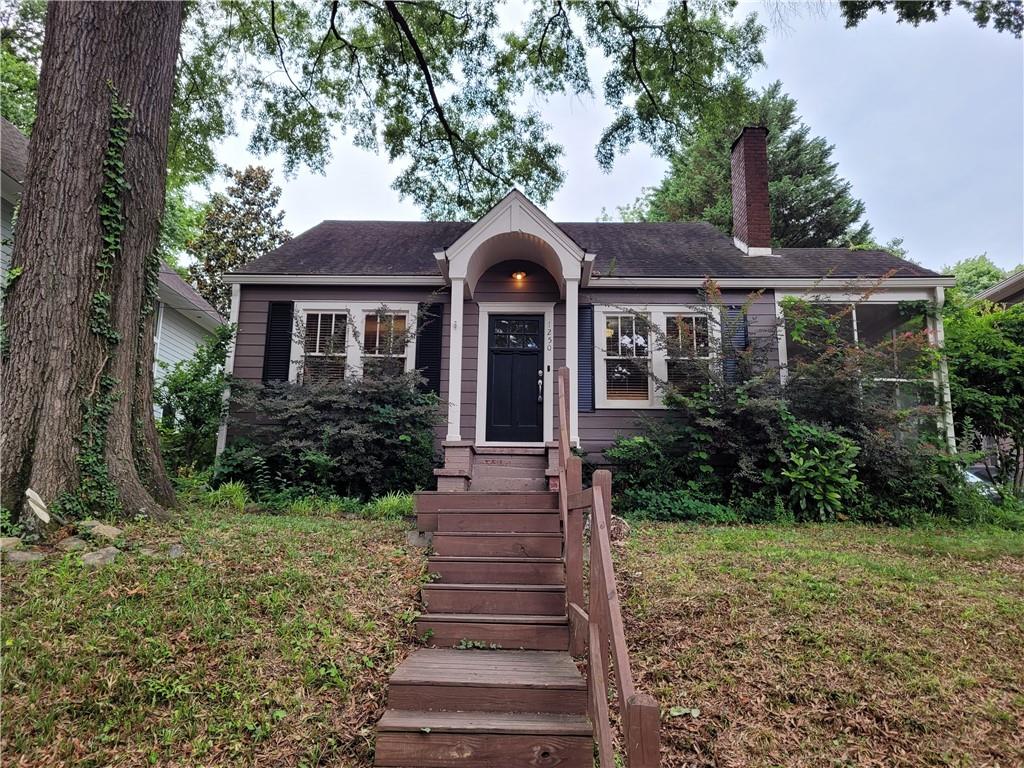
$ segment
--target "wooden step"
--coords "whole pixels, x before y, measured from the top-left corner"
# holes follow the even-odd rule
[[[593,763],[592,729],[587,718],[581,715],[477,712],[441,712],[398,710],[386,710],[378,725],[375,749],[375,766],[472,766],[476,768],[534,768],[540,764],[563,768],[590,768]]]
[[[426,609],[429,613],[557,615],[566,615],[565,586],[555,584],[547,585],[496,584],[492,585],[460,584],[428,584],[421,589],[421,595]]]
[[[547,487],[547,481],[545,477],[505,477],[473,476],[470,482],[471,491],[502,492],[538,492]]]
[[[561,529],[561,521],[557,510],[539,512],[531,510],[495,510],[480,512],[442,510],[437,513],[437,532],[509,532],[532,533],[559,533]]]
[[[420,649],[411,654],[395,671],[390,679],[388,708],[404,710],[542,713],[584,715],[587,710],[586,684],[569,655],[563,652],[522,651],[508,650],[494,651],[435,649]]]
[[[547,467],[545,463],[540,463],[536,466],[512,465],[478,464],[473,465],[472,478],[483,477],[535,478],[544,478]]]
[[[433,556],[428,559],[428,572],[437,575],[436,583],[485,584],[565,584],[564,566],[561,558],[525,558]]]
[[[505,509],[526,510],[552,510],[558,508],[558,494],[545,490],[519,491],[494,491],[440,492],[436,491],[420,492],[415,495],[415,509],[417,513],[418,527],[420,531],[436,531],[438,509],[450,510],[485,511]]]
[[[473,532],[438,532],[433,535],[433,548],[436,555],[470,557],[474,556],[491,557],[537,557],[556,558],[562,555],[562,533]]]
[[[568,624],[566,616],[498,614],[433,614],[424,614],[417,618],[415,626],[417,636],[429,645],[440,648],[452,648],[470,644],[478,644],[490,648],[560,651],[568,649]]]

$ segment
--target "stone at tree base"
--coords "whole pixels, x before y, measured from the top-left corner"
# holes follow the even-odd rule
[[[63,539],[55,545],[57,549],[66,552],[80,551],[88,548],[88,543],[79,537],[71,536]]]
[[[100,521],[89,519],[91,520],[84,520],[77,523],[79,528],[85,530],[89,530],[96,526],[101,525]]]
[[[14,565],[22,565],[42,561],[45,557],[44,553],[35,551],[25,550],[17,550],[4,553],[4,558],[7,563]]]
[[[116,540],[124,533],[121,529],[101,523],[91,527],[89,532],[92,536],[105,538],[111,540]]]
[[[87,553],[82,556],[82,563],[87,566],[96,567],[109,564],[114,562],[120,553],[120,550],[113,546]]]
[[[20,538],[16,537],[2,537],[0,540],[0,552],[5,552],[18,549],[22,546],[22,542]]]

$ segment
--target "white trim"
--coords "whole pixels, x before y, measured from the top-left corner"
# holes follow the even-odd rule
[[[885,278],[754,278],[675,277],[630,277],[593,275],[589,285],[589,289],[606,288],[701,288],[710,280],[723,289],[741,288],[792,289],[807,288],[836,289],[875,288],[881,289],[896,288],[917,288],[926,289],[938,286],[951,286],[955,284],[955,277]]]
[[[733,242],[735,247],[743,252],[747,256],[753,257],[756,256],[770,256],[774,255],[778,256],[780,254],[773,254],[771,247],[754,247],[748,245],[738,237],[734,237]]]
[[[241,285],[233,284],[231,288],[231,300],[229,318],[229,322],[232,326],[232,338],[229,344],[225,365],[225,372],[229,378],[233,373],[238,325]],[[225,419],[219,427],[215,453],[218,457],[226,447],[227,433],[227,420],[225,414]],[[226,387],[222,397],[226,406],[230,401],[230,387]]]
[[[776,291],[773,292],[776,322],[776,330],[780,384],[785,385],[788,378],[788,349],[784,321],[784,314],[781,306],[780,293]]]
[[[570,374],[569,380],[570,386],[568,409],[570,423],[568,427],[570,440],[574,446],[580,446],[579,432],[578,403],[579,381],[578,359],[579,303],[579,280],[573,279],[566,279],[565,312],[565,365],[569,368]]]
[[[554,302],[478,302],[479,313],[478,338],[478,349],[475,445],[488,446],[544,447],[545,443],[553,439],[553,411],[554,325]],[[489,333],[489,318],[491,314],[541,314],[545,317],[544,340],[544,392],[542,440],[535,442],[513,443],[505,441],[486,441],[488,337]]]
[[[339,274],[317,275],[269,274],[235,274],[224,275],[222,279],[225,283],[234,284],[310,285],[326,285],[375,286],[381,285],[396,286],[442,286],[447,283],[442,275],[347,275]]]
[[[795,298],[814,303],[851,303],[855,304],[876,303],[897,303],[905,301],[934,301],[936,286],[921,286],[914,289],[891,290],[886,287],[881,287],[876,290],[868,289],[867,293],[852,291],[845,289],[827,289],[795,291],[791,290],[779,290],[775,292],[777,298]]]
[[[446,440],[453,441],[461,440],[462,361],[463,349],[464,285],[464,279],[452,279],[451,284],[451,309],[449,343],[448,413],[448,426]]]
[[[357,302],[342,300],[326,301],[328,300],[295,302],[293,312],[293,326],[289,364],[289,382],[297,382],[299,369],[304,356],[304,343],[297,332],[296,324],[299,319],[309,313],[322,313],[345,314],[348,325],[346,336],[346,377],[350,372],[357,377],[362,376],[362,359],[363,351],[359,341],[364,328],[366,315],[377,313],[382,307],[386,307],[389,313],[407,315],[407,330],[411,333],[405,349],[405,368],[407,372],[414,370],[415,364],[416,327],[418,304],[407,302]]]
[[[162,329],[164,316],[165,302],[157,300],[157,311],[156,326],[154,338],[154,361],[159,360],[160,354],[160,345],[162,333]]]
[[[648,315],[650,323],[665,332],[666,317],[672,315],[709,315],[709,342],[712,358],[717,358],[721,343],[721,318],[719,309],[713,305],[673,304],[630,305],[632,306],[594,305],[594,332],[595,354],[594,358],[595,404],[596,409],[639,410],[664,408],[654,380],[648,380],[648,397],[647,401],[608,400],[607,395],[607,370],[605,338],[606,316],[634,313]],[[667,380],[667,358],[664,350],[654,346],[652,339],[650,356],[651,372],[655,379]]]
[[[938,373],[937,392],[940,396],[941,415],[939,421],[940,430],[944,432],[948,448],[951,453],[956,453],[956,444],[955,429],[949,381],[948,365],[944,347],[944,326],[942,312],[945,300],[944,289],[938,286],[935,290],[935,300],[936,310],[931,321],[934,331],[933,344],[940,352]]]

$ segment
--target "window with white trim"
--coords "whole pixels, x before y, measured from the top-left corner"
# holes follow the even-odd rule
[[[597,408],[655,408],[663,406],[660,382],[681,390],[692,391],[706,381],[710,365],[719,354],[720,329],[715,321],[717,309],[700,305],[652,306],[631,311],[610,307],[595,307],[595,324],[598,330],[595,336],[595,393]]]
[[[383,312],[372,312],[366,314],[364,321],[363,348],[362,362],[364,375],[376,375],[383,373],[394,375],[404,372],[407,367],[407,316],[403,313]]]
[[[343,380],[345,376],[347,355],[347,314],[343,313],[309,312],[304,316],[303,355],[301,379],[304,382]]]
[[[606,341],[605,390],[607,400],[634,402],[639,401],[647,402],[650,398],[650,368],[651,348],[648,323],[644,316],[631,314],[605,314],[605,336]]]

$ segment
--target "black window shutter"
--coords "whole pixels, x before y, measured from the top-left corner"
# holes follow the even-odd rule
[[[427,304],[421,303],[418,307],[418,328],[416,337],[415,366],[426,380],[423,390],[440,394],[444,305],[440,303]]]
[[[748,347],[748,340],[747,317],[740,306],[729,306],[727,310],[727,320],[725,324],[724,333],[730,337],[724,339],[723,362],[723,372],[724,380],[731,385],[739,382],[741,374],[739,366],[740,354]]]
[[[293,321],[293,302],[270,302],[268,310],[267,328],[264,355],[263,382],[282,381],[287,381],[289,376]]]
[[[591,412],[595,411],[594,402],[594,356],[595,352],[594,335],[594,310],[593,305],[580,305],[578,315],[578,410],[582,412]]]

